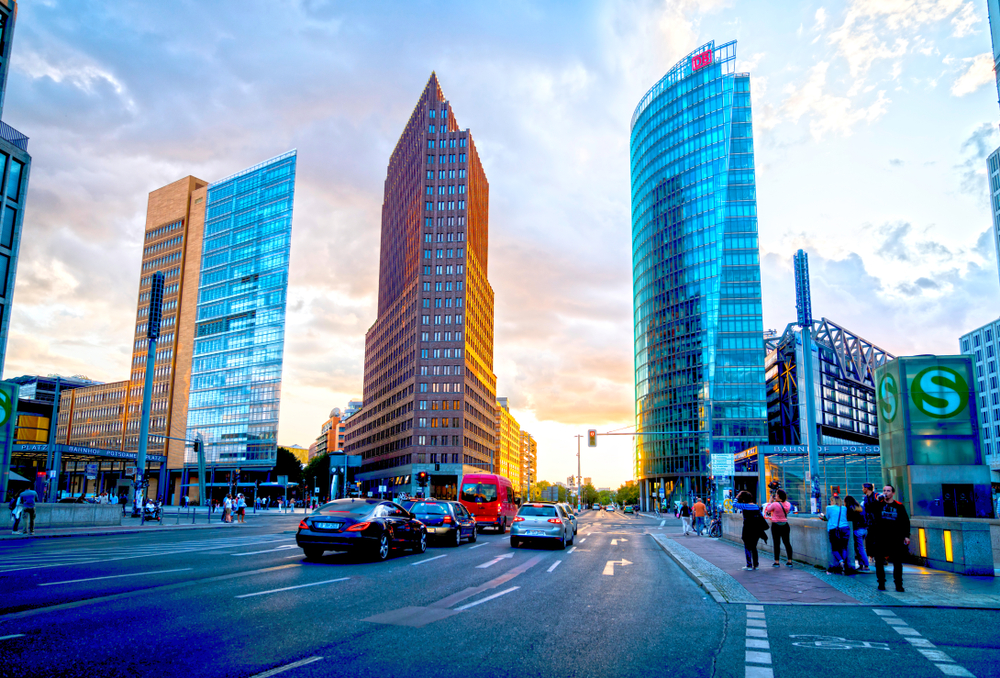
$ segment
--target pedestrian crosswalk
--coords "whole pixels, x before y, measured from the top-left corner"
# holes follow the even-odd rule
[[[168,543],[106,547],[77,548],[47,550],[38,552],[20,554],[0,553],[0,573],[46,568],[101,562],[106,562],[146,557],[165,556],[204,551],[217,551],[263,544],[271,544],[289,539],[289,535],[275,534],[273,535],[258,535],[236,536],[217,539],[202,539]]]

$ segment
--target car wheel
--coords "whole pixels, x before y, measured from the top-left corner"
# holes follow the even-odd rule
[[[458,547],[461,545],[462,541],[461,527],[457,525],[455,532],[455,537],[454,541],[453,546]]]
[[[390,547],[388,535],[383,533],[380,537],[379,541],[374,553],[375,560],[384,561],[389,557]]]
[[[478,533],[478,529],[474,527],[471,533],[469,540],[471,543],[475,543],[477,540]]]
[[[419,541],[415,550],[418,553],[425,553],[427,548],[427,537],[426,532],[421,531]]]
[[[574,535],[571,536],[568,542],[568,545],[571,546],[574,544],[575,538],[575,532]]]
[[[321,558],[324,553],[323,549],[312,547],[307,547],[302,549],[307,560],[315,560]]]
[[[563,537],[561,537],[558,543],[558,546],[560,550],[565,550],[566,546],[566,539],[564,535]]]
[[[512,548],[518,548],[520,545],[520,540],[515,537],[511,537],[510,539],[510,543]]]
[[[501,521],[501,523],[499,527],[499,533],[502,534],[506,534],[507,530],[506,523],[505,519]]]

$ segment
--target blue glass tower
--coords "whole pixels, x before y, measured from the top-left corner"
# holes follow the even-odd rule
[[[636,408],[636,431],[651,434],[638,437],[635,473],[643,481],[642,496],[647,505],[707,492],[709,453],[733,453],[767,440],[763,333],[749,73],[736,73],[736,42],[717,46],[710,41],[680,61],[643,96],[632,118],[630,143],[634,293]]]
[[[203,243],[187,425],[187,439],[202,435],[207,462],[218,465],[244,467],[273,466],[276,454],[289,255],[297,152],[291,151],[208,186]],[[189,448],[186,461],[190,464],[198,462]]]

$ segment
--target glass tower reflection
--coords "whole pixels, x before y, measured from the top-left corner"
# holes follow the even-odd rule
[[[644,96],[633,115],[630,140],[635,334],[636,425],[639,432],[658,432],[637,438],[636,477],[651,481],[645,491],[669,497],[672,493],[706,492],[708,453],[733,453],[767,441],[763,335],[749,73],[735,73],[736,42],[716,46],[710,41],[680,61]]]
[[[206,460],[211,463],[272,466],[276,458],[276,439],[278,423],[289,254],[297,152],[291,151],[208,186],[188,417],[188,440],[200,434],[205,442]],[[192,449],[187,450],[187,463],[196,463]]]

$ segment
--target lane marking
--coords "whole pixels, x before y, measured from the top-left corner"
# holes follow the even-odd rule
[[[469,547],[468,551],[469,550],[470,550],[478,548],[489,545],[489,543],[481,543],[483,544],[478,544],[474,546]]]
[[[631,562],[623,558],[622,560],[618,561],[607,561],[604,569],[602,573],[603,575],[614,576],[614,566],[618,564],[624,567],[624,566],[632,564]]]
[[[768,640],[764,639],[750,638],[745,638],[745,648],[768,650],[770,649]]]
[[[447,557],[448,554],[441,555],[425,559],[411,564],[411,566],[415,566],[442,558]]]
[[[477,566],[476,565],[477,569],[483,569],[488,568],[504,559],[509,559],[513,558],[513,554],[506,554],[497,557],[487,562]]]
[[[477,587],[469,587],[427,606],[434,608],[448,608],[473,596],[504,584],[522,574],[543,560],[545,556],[537,555],[497,577]]]
[[[110,579],[151,575],[158,574],[171,573],[191,570],[193,568],[180,568],[176,569],[148,572],[105,576],[55,582],[51,582],[39,584],[39,586],[48,586],[86,582]]]
[[[550,573],[554,571],[558,565],[562,562],[561,560],[557,560],[554,564],[547,569],[547,572]]]
[[[893,629],[897,632],[921,654],[930,661],[944,674],[950,676],[958,676],[962,678],[975,678],[974,674],[955,662],[956,661],[944,652],[936,649],[935,645],[925,638],[915,630],[906,625],[906,622],[896,617],[893,612],[883,609],[872,609],[875,613]]]
[[[663,527],[665,525],[666,521],[667,520],[661,520],[659,527]]]
[[[341,578],[287,587],[271,590],[235,596],[235,598],[239,599],[252,597],[303,588],[338,582],[349,580],[351,577],[345,577]]]
[[[584,538],[580,540],[580,542],[581,544],[585,542],[586,541],[586,537],[584,537]]]
[[[618,539],[612,539],[610,545],[613,546],[617,546],[618,544]]]
[[[567,554],[573,553],[577,548],[576,546],[572,546],[567,552]]]
[[[314,656],[263,672],[250,677],[251,678],[268,678],[288,670],[309,664],[324,659],[320,656]]]
[[[519,589],[521,587],[515,586],[487,597],[473,602],[466,605],[455,608],[456,611],[463,611],[480,604],[499,597]]]
[[[767,639],[766,622],[764,618],[763,606],[757,605],[746,605],[747,622],[745,645],[745,678],[773,678],[773,669],[769,666],[772,662],[772,657]],[[765,627],[763,628],[750,628],[752,627]]]
[[[0,636],[0,641],[5,640],[12,639],[20,637],[22,637],[26,634],[10,634],[12,635]]]
[[[298,548],[297,544],[291,544],[279,546],[273,549],[264,550],[253,552],[239,553],[229,554],[235,556],[243,556],[260,554],[265,553],[269,553],[281,550],[292,548]]]

